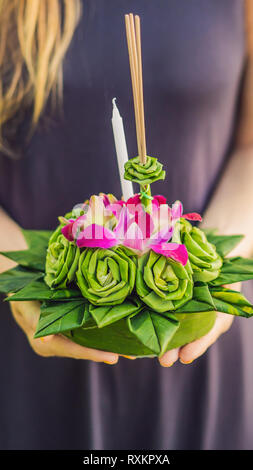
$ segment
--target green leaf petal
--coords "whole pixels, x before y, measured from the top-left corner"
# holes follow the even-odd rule
[[[168,258],[151,251],[138,258],[138,264],[136,280],[136,290],[142,301],[149,307],[156,312],[161,313],[175,310],[192,298],[193,290],[192,272],[189,262],[184,266],[170,258]]]
[[[210,283],[212,286],[219,285],[229,284],[246,280],[253,279],[253,260],[245,258],[239,257],[230,258],[224,259],[223,265],[221,269],[220,274],[217,278]]]
[[[87,322],[88,307],[84,300],[79,301],[59,302],[47,303],[43,304],[41,308],[41,314],[34,337],[37,338],[53,334],[63,333],[72,329],[81,327],[85,321]]]
[[[153,351],[157,355],[162,355],[166,350],[170,341],[179,327],[179,323],[177,319],[172,315],[171,315],[166,318],[154,312],[144,309],[139,313],[132,316],[128,318],[128,325],[131,332],[147,347]]]
[[[46,274],[45,281],[48,286],[52,288],[63,289],[67,287],[75,278],[78,265],[78,261],[80,256],[80,249],[73,243],[68,241],[61,232],[62,226],[60,225],[53,233],[48,243],[45,267]]]
[[[84,297],[93,304],[99,306],[107,306],[120,305],[131,293],[134,287],[136,274],[136,265],[132,255],[128,257],[125,250],[94,248],[96,249],[87,249],[81,253],[79,260],[77,273],[76,274],[77,284]]]
[[[178,329],[180,325],[179,321],[177,320],[175,316],[171,315],[167,318],[164,317],[155,313],[151,312],[151,316],[156,334],[157,335],[160,347],[160,351],[159,356],[162,356],[167,350],[169,344]]]
[[[125,171],[124,178],[140,184],[141,186],[148,185],[158,180],[165,180],[165,171],[163,170],[163,166],[157,159],[153,157],[147,156],[145,165],[140,164],[140,160],[139,157],[132,158],[126,162],[125,167]]]
[[[132,316],[127,319],[129,329],[143,344],[157,355],[161,354],[160,353],[160,346],[159,342],[153,322],[151,314],[149,310],[142,310],[139,314]]]
[[[193,291],[193,299],[197,300],[198,301],[207,303],[207,304],[213,308],[214,308],[214,304],[213,299],[208,286],[207,284],[202,284],[198,285],[195,285]]]
[[[74,330],[67,334],[68,337],[80,345],[101,350],[113,352],[126,355],[135,355],[140,357],[147,356],[155,356],[154,352],[139,341],[137,337],[129,330],[127,320],[125,318],[102,328],[86,328],[82,327]]]
[[[247,300],[243,294],[237,291],[234,291],[230,289],[219,287],[221,288],[212,288],[211,291],[215,305],[216,309],[221,312],[230,314],[238,316],[246,317],[247,318],[253,316],[253,305]]]
[[[190,314],[194,314],[200,312],[205,312],[212,311],[216,310],[215,305],[212,307],[209,305],[207,303],[192,299],[184,305],[173,312],[175,314],[179,313]]]
[[[36,300],[40,301],[49,300],[61,300],[63,301],[77,298],[82,299],[79,291],[75,289],[65,289],[53,290],[48,287],[43,280],[39,280],[32,282],[16,293],[12,296],[5,299],[8,301],[21,301]]]
[[[30,250],[14,251],[4,252],[0,252],[2,255],[12,260],[21,266],[39,271],[44,271],[45,267],[46,252],[45,248],[43,251],[39,246],[36,252],[35,252],[29,249]]]
[[[48,241],[50,236],[52,232],[48,231],[22,230],[23,233],[28,245],[29,249],[25,250],[16,251],[2,252],[0,254],[12,260],[21,266],[25,267],[39,271],[44,271],[45,267],[45,263]]]
[[[43,272],[33,271],[29,270],[20,266],[18,266],[1,274],[0,275],[0,292],[5,293],[12,293],[16,292],[24,287],[28,284],[44,276]]]
[[[35,249],[35,251],[39,247],[44,248],[46,249],[48,245],[49,240],[53,232],[54,231],[38,230],[26,230],[22,229],[22,232],[25,238],[29,248],[33,250]]]
[[[110,324],[139,311],[142,307],[142,305],[138,298],[127,298],[122,304],[114,306],[100,306],[98,307],[90,304],[89,311],[92,316],[96,322],[99,328],[105,327]]]
[[[139,340],[138,334],[134,334],[129,328],[129,318],[124,318],[103,328],[86,328],[82,327],[71,331],[71,333],[67,333],[67,337],[84,346],[126,355],[132,355],[140,357],[160,355],[163,351],[182,346],[206,334],[212,327],[215,321],[216,316],[216,312],[199,313],[190,315],[178,314],[170,317],[171,325],[167,323],[163,325],[161,333],[157,324],[151,317],[157,313],[149,311],[151,316],[146,328],[142,332],[135,323],[135,326],[140,333],[141,337]],[[173,332],[170,328],[175,328],[175,317],[180,323],[179,327],[166,346],[167,339]],[[148,345],[152,346],[153,351]],[[157,351],[155,354],[154,349]]]
[[[209,289],[208,284],[196,284],[193,290],[193,298],[184,305],[176,310],[174,313],[189,313],[191,314],[199,312],[205,312],[212,311],[216,310],[215,304]]]
[[[205,232],[196,227],[192,227],[190,223],[184,219],[180,219],[181,238],[187,249],[189,256],[189,260],[193,270],[193,278],[195,282],[209,282],[218,277],[223,261],[221,257],[218,253],[214,244],[210,243],[207,238]]]
[[[217,251],[220,256],[225,257],[228,253],[232,251],[234,247],[238,245],[244,237],[243,235],[217,235],[213,233],[208,233],[207,236],[208,241],[216,246]]]

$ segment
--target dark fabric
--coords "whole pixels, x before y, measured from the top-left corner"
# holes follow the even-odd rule
[[[124,121],[129,153],[135,157],[136,143],[130,77],[124,27],[124,14],[130,11],[140,14],[142,20],[145,102],[148,154],[159,157],[167,172],[166,182],[156,183],[152,189],[167,196],[170,202],[181,198],[186,211],[203,211],[218,180],[232,147],[245,60],[244,15],[244,0],[134,0],[83,0],[83,17],[65,60],[64,117],[38,130],[20,160],[15,162],[0,156],[0,203],[25,228],[54,228],[57,217],[92,194],[102,191],[121,195],[111,124],[112,99],[115,95]],[[229,449],[252,448],[253,430],[253,376],[251,367],[253,322],[237,318],[228,334],[224,335],[203,357],[188,367],[178,363],[170,369],[162,369],[156,360],[147,359],[132,361],[122,358],[116,366],[64,359],[37,357],[30,348],[23,334],[15,324],[6,306],[1,306],[0,329],[0,448],[43,449],[59,448],[110,449],[138,448],[193,449]],[[21,131],[17,143],[22,147],[24,143]]]

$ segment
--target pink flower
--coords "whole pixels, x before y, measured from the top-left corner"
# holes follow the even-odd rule
[[[92,248],[94,247],[98,247],[106,249],[110,248],[118,244],[118,240],[116,238],[115,234],[110,230],[100,225],[92,224],[82,230],[77,236],[76,243],[79,248],[86,247]]]
[[[100,193],[100,196],[92,196],[85,206],[85,214],[80,216],[76,220],[72,219],[62,229],[62,233],[68,240],[72,242],[76,241],[77,247],[91,247],[110,248],[119,245],[123,245],[133,250],[140,255],[151,249],[155,252],[171,258],[185,265],[188,259],[188,254],[185,246],[180,244],[170,242],[176,222],[182,217],[191,220],[201,220],[200,214],[195,213],[191,213],[183,215],[183,207],[181,201],[176,201],[171,207],[166,203],[166,198],[160,195],[154,196],[152,200],[152,209],[151,214],[145,211],[138,193],[126,201],[118,200],[113,196]]]
[[[73,226],[75,221],[72,219],[69,220],[70,223],[69,223],[62,228],[61,231],[64,236],[68,241],[72,242],[74,241],[73,230]]]
[[[179,217],[178,212],[178,208],[173,205],[171,209],[166,203],[166,199],[161,196],[155,196],[152,201],[152,213],[150,214],[145,211],[139,195],[135,195],[135,196],[127,200],[124,205],[118,206],[117,203],[113,205],[112,209],[118,220],[118,223],[114,230],[118,239],[120,239],[121,244],[126,246],[140,253],[148,251],[151,245],[159,243],[168,242],[172,236],[176,219]]]
[[[185,245],[181,244],[173,243],[159,243],[161,244],[151,245],[151,249],[157,253],[163,255],[163,256],[171,258],[180,263],[185,266],[188,260],[188,253],[186,248]]]
[[[202,221],[202,218],[200,214],[194,212],[192,213],[183,214],[182,217],[188,220],[195,221]]]
[[[85,205],[85,214],[80,216],[76,220],[70,219],[69,223],[62,228],[62,232],[65,237],[72,242],[76,240],[77,245],[80,247],[89,246],[94,246],[103,247],[113,246],[116,244],[115,237],[113,233],[113,229],[117,223],[117,220],[112,212],[109,208],[112,203],[117,200],[111,195],[105,195],[101,194],[100,196],[91,196],[90,200]],[[109,242],[105,241],[108,237]]]

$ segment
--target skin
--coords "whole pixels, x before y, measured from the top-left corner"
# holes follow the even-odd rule
[[[248,202],[253,200],[253,104],[253,34],[249,42],[249,52],[241,104],[241,114],[235,138],[235,144],[233,153],[222,176],[204,217],[203,227],[217,227],[222,234],[244,234],[245,238],[230,256],[251,256],[253,249],[253,204]],[[56,335],[40,339],[33,339],[36,324],[38,320],[40,304],[36,302],[11,302],[11,307],[14,318],[25,334],[34,352],[44,357],[58,356],[89,360],[111,364],[116,364],[120,357],[116,354],[92,349],[79,346],[62,336]],[[205,353],[210,346],[224,333],[231,327],[234,317],[223,313],[218,312],[215,324],[211,331],[206,335],[199,339],[178,349],[171,350],[158,359],[162,367],[169,367],[179,360],[184,364],[189,364]],[[1,228],[0,241],[0,251],[25,249],[26,245],[19,226],[0,208],[0,224]],[[14,264],[0,256],[0,273],[10,268]],[[236,319],[236,321],[244,321],[244,319]]]

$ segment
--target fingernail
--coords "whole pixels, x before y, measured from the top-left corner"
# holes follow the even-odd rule
[[[110,361],[104,361],[104,363],[111,365],[113,365],[117,363],[118,361],[118,357],[114,356]]]
[[[163,366],[161,367],[166,367],[167,368],[173,366],[174,362],[169,364],[163,363],[159,363]]]
[[[125,355],[122,356],[124,357],[131,360],[135,360],[137,358],[135,357]]]
[[[181,359],[179,359],[182,364],[191,364],[194,360],[195,359],[188,361],[184,361]]]

